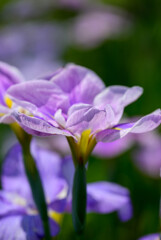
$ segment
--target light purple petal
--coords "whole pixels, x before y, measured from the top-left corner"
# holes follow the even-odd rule
[[[83,93],[82,98],[84,97],[86,98],[85,94],[84,96],[85,91],[89,91],[87,89],[88,80],[89,81],[93,89],[93,97],[90,93],[91,98],[90,101],[94,96],[96,94],[103,89],[104,85],[100,78],[92,71],[84,67],[73,64],[68,64],[67,66],[60,71],[59,71],[57,75],[56,75],[50,80],[59,86],[64,92],[70,93],[81,83],[83,84],[79,86],[81,91],[81,87],[83,91],[84,90],[80,95]],[[87,101],[89,101],[88,98]]]
[[[119,106],[120,107],[124,107],[128,105],[133,102],[139,98],[143,91],[144,90],[140,87],[136,86],[130,88],[123,86],[111,86],[107,88],[95,97],[94,102],[95,106],[99,105],[103,107],[108,104],[109,104],[113,107],[117,107],[118,104]]]
[[[87,185],[87,211],[89,212],[108,213],[119,210],[127,205],[129,205],[130,201],[129,193],[127,189],[120,186],[116,184],[104,182],[98,182],[96,183],[91,183]]]
[[[84,78],[81,83],[77,86],[75,88],[71,93],[70,96],[70,102],[73,103],[81,102],[84,103],[92,104],[95,96],[101,92],[104,88],[105,87],[102,81],[98,77],[97,75],[92,72],[89,71]]]
[[[152,235],[145,236],[141,238],[137,239],[140,240],[160,240],[159,235],[160,234],[150,234]]]
[[[15,110],[12,114],[15,119],[21,127],[25,129],[29,134],[40,136],[46,136],[55,134],[67,136],[73,136],[70,132],[66,130],[62,130],[51,125],[46,121],[43,120],[39,118],[33,117],[28,116],[24,114],[22,114],[16,111]]]
[[[38,107],[40,107],[48,102],[49,99],[52,94],[59,94],[60,92],[58,88],[52,83],[48,81],[42,80],[32,80],[34,81],[29,81],[16,85],[13,86],[8,89],[8,94],[14,99],[22,101],[28,101]]]
[[[143,117],[135,123],[131,130],[132,133],[142,133],[147,132],[153,130],[159,126],[161,122],[161,110],[159,109],[150,114]]]
[[[97,141],[108,142],[116,140],[123,137],[129,133],[129,132],[134,133],[143,133],[148,132],[153,130],[159,126],[161,122],[161,110],[159,109],[155,111],[154,112],[143,117],[137,121],[133,123],[131,123],[119,124],[113,127],[113,129],[106,129],[96,134],[96,137]]]
[[[55,84],[49,81],[43,80],[32,80],[34,81],[30,81],[15,85],[9,88],[7,93],[11,99],[19,105],[27,109],[28,110],[30,110],[38,108],[42,108],[42,111],[47,111],[51,114],[52,114],[56,111],[58,106],[62,104],[63,101],[64,103],[64,98],[66,99],[63,93],[59,87]]]
[[[108,127],[111,126],[111,122],[113,122],[115,115],[114,117],[114,113],[110,105],[107,105],[105,109],[104,110],[100,110],[94,107],[91,107],[91,105],[83,104],[74,104],[69,110],[69,117],[68,117],[66,126],[71,132],[75,132],[82,133],[80,132],[86,129],[91,129],[92,132],[96,132],[97,131]]]
[[[25,201],[26,200],[18,195],[18,194],[5,191],[1,190],[0,193],[0,217],[3,217],[9,215],[21,215],[26,213],[25,207],[26,206],[21,204],[23,200],[23,204]]]
[[[72,109],[68,110],[73,113],[71,114],[70,114],[67,120],[66,127],[67,125],[67,129],[68,128],[75,125],[79,124],[79,123],[84,121],[89,122],[91,121],[95,114],[99,113],[101,111],[98,109],[94,108],[89,105],[85,104],[82,104],[82,107],[81,104],[78,104],[78,107],[77,104],[72,106]]]
[[[26,232],[24,230],[21,225],[22,220],[22,216],[10,216],[0,219],[0,239],[3,240],[27,240]],[[34,238],[34,240],[39,240],[39,238]]]
[[[115,124],[119,121],[122,115],[124,107],[135,101],[139,98],[143,91],[144,90],[140,87],[133,87],[129,88],[124,86],[111,86],[107,88],[95,97],[94,101],[94,105],[99,106],[100,109],[104,109],[107,104],[110,104],[113,109],[115,113]]]

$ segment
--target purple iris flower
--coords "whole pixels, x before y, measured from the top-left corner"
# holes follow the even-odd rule
[[[119,8],[114,7],[109,5],[104,5],[98,4],[100,5],[96,5],[94,9],[89,9],[81,14],[73,21],[73,25],[71,37],[74,43],[80,47],[85,48],[93,48],[99,46],[102,42],[106,40],[106,39],[115,38],[122,33],[127,33],[131,25],[130,20],[127,16],[128,14]]]
[[[138,148],[133,154],[133,159],[135,163],[139,168],[141,171],[151,176],[152,177],[158,178],[160,177],[161,161],[161,136],[156,132],[150,132],[136,137],[136,139],[139,144]]]
[[[28,239],[37,240],[44,238],[44,232],[42,223],[39,215],[33,200],[29,184],[27,180],[23,164],[22,157],[21,147],[17,144],[10,150],[5,160],[2,173],[2,182],[3,190],[0,191],[0,238],[7,239],[19,239],[24,240]],[[64,211],[66,204],[66,195],[68,190],[68,186],[66,180],[60,177],[61,161],[58,155],[42,149],[38,148],[36,144],[32,141],[31,150],[34,157],[41,176],[48,206],[49,221],[51,233],[52,237],[53,236],[57,235],[59,231],[59,225],[57,221],[60,217],[60,214]],[[54,184],[51,188],[51,183],[52,181]],[[45,163],[50,161],[50,165]]]
[[[2,180],[3,190],[0,191],[0,238],[2,238],[1,234],[3,234],[3,239],[19,239],[24,240],[28,239],[37,240],[42,239],[44,235],[42,224],[32,197],[25,173],[23,165],[21,147],[17,144],[12,147],[6,157],[2,171]],[[74,166],[71,158],[61,159],[59,155],[50,151],[38,147],[35,141],[32,141],[31,147],[31,151],[34,157],[41,176],[48,205],[48,211],[52,236],[55,236],[59,231],[59,226],[63,212],[71,212],[71,187],[74,170]],[[116,184],[104,182],[88,183],[87,190],[87,211],[90,212],[102,213],[103,214],[118,211],[119,214],[122,220],[128,220],[131,216],[132,212],[131,203],[128,190],[127,189]]]
[[[160,238],[159,234],[150,234],[152,235],[145,236],[139,239],[140,240],[160,240]]]
[[[110,142],[123,137],[130,132],[135,133],[143,133],[154,129],[161,124],[161,110],[159,109],[141,118],[137,121],[133,121],[128,123],[120,123],[125,107],[136,100],[141,95],[143,91],[141,87],[135,86],[130,88],[123,86],[112,86],[105,88],[104,84],[100,78],[93,72],[83,67],[72,64],[69,64],[64,68],[57,71],[57,72],[43,80],[37,80],[21,83],[10,87],[7,92],[12,101],[24,109],[23,111],[15,110],[13,114],[12,114],[16,120],[28,133],[41,136],[56,134],[64,135],[71,138],[75,145],[75,148],[79,147],[78,145],[84,142],[85,149],[82,151],[90,153],[97,142]]]

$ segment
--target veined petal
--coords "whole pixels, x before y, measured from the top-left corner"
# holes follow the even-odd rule
[[[75,132],[76,133],[81,134],[81,132],[87,129],[91,129],[91,133],[94,134],[95,134],[95,132],[105,129],[111,126],[114,121],[115,117],[113,110],[110,105],[107,105],[105,109],[104,110],[100,110],[94,107],[91,107],[91,105],[83,104],[81,108],[81,104],[78,104],[76,108],[76,104],[71,107],[71,110],[75,109],[75,113],[74,111],[72,111],[73,113],[68,117],[66,126],[71,132]]]
[[[92,72],[89,71],[84,78],[75,88],[71,93],[70,96],[70,102],[73,103],[81,102],[84,103],[92,104],[95,97],[98,94],[105,88],[104,84],[98,76]]]
[[[113,107],[117,107],[119,104],[119,107],[124,107],[128,105],[133,102],[139,98],[143,91],[144,90],[140,87],[136,86],[130,88],[123,86],[111,86],[107,88],[95,97],[94,101],[94,105],[99,105],[104,107],[105,105],[109,104]]]
[[[32,80],[34,81],[30,81],[23,83],[15,85],[9,88],[7,92],[8,96],[18,105],[30,111],[34,114],[43,113],[49,115],[54,115],[56,111],[60,108],[66,113],[69,107],[69,102],[68,97],[56,84],[46,80]]]
[[[27,240],[26,232],[25,231],[22,227],[21,225],[22,219],[24,217],[20,216],[10,216],[0,219],[0,239],[7,240]],[[39,240],[39,238],[35,238],[34,240]]]
[[[73,64],[68,64],[68,65],[56,74],[56,75],[50,80],[59,86],[63,91],[67,93],[71,93],[74,89],[74,92],[76,88],[80,83],[79,89],[81,90],[87,91],[87,84],[89,87],[88,81],[90,81],[92,87],[91,90],[93,88],[93,97],[91,94],[91,99],[93,98],[94,94],[97,94],[104,86],[104,85],[100,78],[92,71],[84,67]],[[77,89],[76,92],[72,94],[71,95],[71,100],[72,98],[74,102],[77,102],[77,98],[79,98],[79,100],[84,100],[82,99],[87,97],[81,91],[77,97],[76,95]],[[88,102],[90,101],[87,98]],[[83,102],[85,101],[80,101]],[[84,80],[84,84],[83,82]]]
[[[52,95],[58,95],[63,92],[53,83],[48,81],[42,80],[32,80],[34,81],[30,81],[22,83],[15,85],[9,88],[7,92],[11,99],[19,105],[21,106],[21,102],[29,102],[38,107],[40,107],[46,104],[49,100]]]
[[[143,91],[144,90],[140,87],[136,86],[130,88],[123,86],[112,86],[107,88],[95,97],[94,101],[94,105],[101,109],[104,109],[107,104],[110,104],[115,114],[115,120],[114,124],[117,124],[121,118],[125,107],[139,98]]]
[[[144,133],[150,131],[151,131],[156,128],[161,124],[161,110],[159,109],[141,118],[137,121],[132,123],[128,123],[120,124],[115,126],[111,129],[106,129],[102,131],[99,132],[96,136],[97,141],[109,142],[112,141],[116,140],[123,137],[129,133],[129,132],[134,133]]]
[[[74,112],[70,115],[69,116],[67,120],[66,127],[68,128],[78,124],[81,122],[85,121],[86,122],[90,122],[95,115],[95,114],[100,112],[100,110],[95,108],[91,107],[85,105],[85,106],[79,109],[80,110],[72,111]]]
[[[51,125],[47,122],[39,118],[27,116],[27,115],[19,113],[16,111],[15,110],[12,114],[15,119],[25,130],[31,134],[41,136],[39,135],[44,136],[58,134],[66,136],[73,136],[71,133],[66,130],[62,130],[55,127]]]

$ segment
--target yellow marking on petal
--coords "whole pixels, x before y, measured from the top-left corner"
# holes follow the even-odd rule
[[[0,117],[3,117],[5,114],[4,113],[0,113]]]
[[[5,97],[5,101],[6,105],[10,108],[12,108],[13,103],[11,99],[9,97]]]
[[[51,218],[59,224],[62,222],[63,214],[58,213],[54,211],[50,210],[48,213],[49,217]]]
[[[123,129],[116,127],[114,128],[112,128],[112,129],[120,131],[121,130]]]

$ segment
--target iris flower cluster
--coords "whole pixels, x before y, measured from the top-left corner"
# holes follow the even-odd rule
[[[0,191],[0,238],[3,239],[25,239],[40,239],[44,237],[44,233],[40,217],[36,208],[26,176],[23,164],[21,145],[17,144],[11,148],[6,157],[2,171],[2,182],[3,190]],[[74,170],[74,166],[71,157],[67,157],[63,159],[57,154],[48,150],[38,147],[35,140],[31,142],[31,151],[33,155],[41,177],[45,193],[48,210],[50,229],[52,236],[57,235],[60,229],[61,222],[63,218],[63,213],[71,213],[71,192]],[[116,184],[104,182],[98,182],[94,183],[87,184],[87,212],[94,212],[103,214],[117,211],[122,221],[128,220],[130,218],[132,213],[130,197],[127,189]],[[15,224],[11,224],[11,228],[8,227],[12,221]]]
[[[103,81],[92,71],[84,67],[73,64],[69,64],[50,75],[37,79],[26,81],[20,72],[15,68],[1,61],[0,66],[0,122],[9,124],[14,132],[21,146],[11,149],[15,153],[6,160],[2,174],[3,189],[1,192],[1,202],[2,206],[1,221],[1,227],[4,231],[7,237],[11,234],[6,228],[6,222],[15,217],[15,223],[10,231],[14,232],[23,239],[40,239],[43,237],[50,239],[58,233],[60,221],[64,212],[72,212],[73,223],[75,231],[79,234],[83,232],[85,224],[86,212],[91,211],[102,213],[109,213],[118,209],[122,220],[130,219],[132,208],[130,202],[128,190],[117,185],[105,182],[93,183],[86,185],[86,172],[88,165],[88,160],[91,153],[100,142],[104,142],[108,143],[116,141],[124,137],[129,133],[144,133],[152,130],[159,126],[161,122],[161,110],[159,109],[135,121],[121,122],[125,107],[139,98],[144,90],[138,86],[131,87],[119,86],[105,87]],[[71,152],[73,164],[69,173],[63,173],[63,166],[67,160],[61,160],[59,156],[54,155],[44,150],[32,148],[32,136],[41,136],[62,135],[67,139]],[[18,153],[21,161],[16,158]],[[9,166],[14,166],[13,169]],[[59,171],[56,170],[60,167]]]

